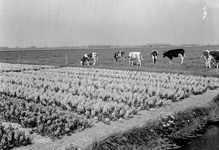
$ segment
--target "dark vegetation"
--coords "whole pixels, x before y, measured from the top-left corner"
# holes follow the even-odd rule
[[[17,130],[19,129],[14,128],[10,125],[7,127],[3,125],[2,124],[0,121],[0,149],[3,150],[7,150],[12,148],[21,146],[25,146],[32,143],[32,139],[30,135],[25,134],[25,132],[23,131]]]
[[[27,101],[23,99],[17,98],[18,97],[15,98],[1,94],[0,97],[0,116],[2,116],[5,121],[10,122],[21,124],[23,127],[28,128],[32,128],[32,129],[31,133],[36,132],[44,136],[48,136],[54,139],[58,138],[64,135],[69,135],[72,133],[84,130],[86,128],[91,127],[91,122],[88,120],[79,116],[76,114],[66,111],[62,110],[62,111],[57,107],[54,105],[45,105],[38,103],[33,102],[35,101]]]

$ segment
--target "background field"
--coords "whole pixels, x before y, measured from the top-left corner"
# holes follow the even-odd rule
[[[97,52],[99,55],[99,59],[95,67],[95,68],[99,68],[118,69],[147,71],[160,72],[164,72],[179,73],[196,75],[207,76],[215,76],[219,77],[219,69],[216,69],[214,65],[212,69],[204,68],[204,60],[200,58],[204,50],[208,49],[209,50],[218,50],[219,47],[196,46],[196,47],[176,47],[170,46],[172,47],[138,47],[118,48],[94,49],[96,48],[90,49],[92,48],[82,49],[54,49],[50,50],[46,49],[30,49],[32,50],[24,49],[26,50],[18,49],[10,49],[7,51],[0,51],[0,62],[15,63],[36,64],[47,65],[70,66],[80,66],[80,60],[83,55],[90,52]],[[114,53],[120,49],[124,50],[126,55],[132,51],[138,51],[142,52],[144,60],[142,62],[142,66],[128,66],[128,60],[126,57],[126,62],[118,62],[114,63],[113,58]],[[182,66],[180,63],[180,58],[174,58],[170,65],[168,58],[163,58],[163,51],[168,50],[174,48],[184,48],[186,52],[186,57]],[[152,64],[152,60],[150,54],[153,49],[158,50],[159,54],[158,60],[156,64]],[[66,55],[67,57],[67,65],[66,62]],[[92,65],[88,67],[93,67]]]

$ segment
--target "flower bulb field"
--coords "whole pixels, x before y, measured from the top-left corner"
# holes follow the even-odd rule
[[[145,61],[142,61],[142,66],[128,66],[128,59],[124,62],[113,62],[113,58],[114,52],[118,49],[101,50],[99,49],[95,50],[99,55],[99,59],[96,66],[80,66],[80,57],[92,50],[77,50],[17,51],[8,51],[0,52],[0,144],[0,149],[10,149],[17,147],[16,149],[25,149],[27,145],[33,144],[28,149],[47,149],[51,148],[60,149],[57,145],[53,147],[52,144],[67,138],[93,129],[101,124],[104,126],[109,126],[115,122],[123,123],[137,117],[141,117],[142,112],[146,113],[158,108],[164,107],[174,103],[178,103],[190,98],[198,96],[200,97],[210,91],[217,91],[219,87],[218,69],[213,67],[212,69],[205,68],[203,61],[200,57],[203,51],[209,47],[185,47],[186,55],[185,64],[180,65],[180,58],[174,58],[172,64],[169,64],[167,58],[162,58],[162,52],[166,49],[161,47],[157,65],[152,63],[150,56],[150,52],[152,48],[144,49],[132,49],[135,51],[142,51]],[[41,143],[36,141],[36,136],[52,140],[47,143]],[[126,54],[132,50],[130,49],[124,50]],[[77,147],[77,144],[72,141],[71,144]],[[15,128],[13,124],[19,125],[19,128]],[[66,61],[65,55],[68,57]],[[45,147],[39,147],[40,145]]]

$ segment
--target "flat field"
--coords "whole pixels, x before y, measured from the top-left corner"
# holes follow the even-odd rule
[[[22,131],[29,133],[32,132],[33,144],[26,146],[15,148],[19,150],[28,149],[36,150],[41,149],[45,150],[58,149],[62,149],[66,146],[77,146],[85,149],[95,141],[99,141],[113,134],[118,132],[122,133],[136,127],[141,127],[147,123],[147,121],[156,119],[162,114],[173,114],[191,107],[199,107],[208,106],[208,104],[218,93],[219,82],[218,78],[203,78],[207,76],[219,77],[218,70],[214,65],[211,69],[205,68],[203,58],[199,59],[205,49],[215,50],[219,47],[160,47],[152,48],[148,47],[140,48],[133,48],[86,49],[50,50],[46,49],[30,50],[13,49],[10,51],[0,51],[0,62],[2,62],[0,68],[0,111],[0,123],[6,126],[14,122],[13,127],[17,127]],[[133,65],[129,67],[127,57],[125,62],[114,62],[113,56],[115,52],[121,49],[125,51],[126,57],[129,52],[136,51],[142,52],[143,57],[142,66]],[[186,58],[184,64],[180,64],[180,58],[174,58],[170,65],[168,58],[163,58],[163,52],[175,48],[184,48],[186,52]],[[84,68],[79,68],[80,64],[80,60],[83,55],[92,52],[96,52],[100,55],[96,66],[84,66]],[[153,65],[150,54],[153,49],[159,50],[159,57],[157,63]],[[161,72],[203,76],[199,77],[170,74],[146,73],[148,72]],[[14,143],[8,145],[12,147],[17,144],[23,145],[19,140]],[[27,135],[24,145],[27,145],[29,137]],[[34,65],[18,65],[19,63],[24,64],[36,64]],[[83,69],[85,68],[104,68],[102,69]],[[134,70],[132,71],[120,71],[118,70]],[[102,70],[104,69],[117,69],[115,70]],[[24,133],[19,131],[19,135]],[[7,139],[7,135],[3,138]]]
[[[219,77],[219,71],[213,65],[212,69],[206,68],[204,66],[204,59],[199,59],[205,49],[211,50],[218,50],[219,48],[215,46],[213,47],[202,46],[192,47],[177,47],[172,46],[170,47],[139,47],[119,48],[97,49],[90,49],[92,48],[86,49],[55,49],[51,50],[45,49],[30,49],[32,50],[24,49],[26,50],[18,49],[11,49],[11,51],[0,51],[0,62],[13,63],[18,63],[35,64],[46,65],[69,66],[76,66],[74,67],[80,66],[80,60],[83,55],[90,52],[97,52],[99,55],[99,59],[95,67],[96,68],[120,69],[123,70],[133,70],[159,72],[166,72],[188,74],[204,76],[212,76]],[[142,52],[143,58],[146,60],[142,61],[142,66],[128,66],[128,58],[126,58],[126,62],[121,63],[120,61],[115,63],[113,57],[115,52],[121,49],[125,51],[126,57],[130,51],[138,51]],[[185,53],[186,57],[182,66],[180,63],[180,58],[174,58],[170,65],[168,58],[163,58],[163,52],[170,49],[174,49],[175,48],[184,48],[186,52]],[[158,50],[159,54],[158,60],[156,64],[152,64],[152,60],[150,54],[153,49]],[[67,65],[66,62],[66,55],[67,57]],[[88,67],[93,67],[92,65]]]

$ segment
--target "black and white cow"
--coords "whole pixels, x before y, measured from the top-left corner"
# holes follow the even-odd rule
[[[152,63],[153,61],[154,65],[158,57],[158,51],[157,50],[153,50],[151,53],[152,59]]]
[[[92,59],[94,60],[93,65],[95,65],[97,60],[98,60],[98,54],[96,52],[92,52],[92,53],[85,54],[81,59],[81,63],[80,61],[81,65],[82,66],[83,66],[85,62],[86,61],[87,61],[87,65],[89,65],[89,60],[93,60]]]
[[[140,65],[141,67],[141,60],[144,60],[142,56],[141,52],[130,52],[128,56],[129,58],[129,65],[133,65],[133,60],[136,59],[138,60],[137,65]]]
[[[218,60],[217,56],[219,52],[218,50],[205,50],[201,56],[199,57],[202,58],[203,56],[205,65],[206,68],[211,68],[211,64],[217,65],[216,66],[218,69],[219,58]]]
[[[170,58],[169,59],[169,63],[171,63],[172,59],[174,58],[172,57],[176,57],[180,56],[181,58],[181,64],[183,64],[183,61],[185,57],[185,50],[183,49],[171,49],[173,50],[164,51],[163,56],[164,57]]]
[[[114,62],[117,62],[119,58],[121,58],[121,62],[125,62],[125,52],[122,50],[118,50],[120,51],[115,52],[114,57]]]
[[[219,64],[219,51],[210,51],[209,54],[210,58],[209,56],[210,62],[212,61],[215,61],[216,65],[216,68],[218,68]],[[210,68],[211,68],[210,64],[209,67]]]
[[[202,58],[203,56],[204,60],[204,63],[206,68],[209,68],[207,67],[211,68],[210,62],[211,64],[211,60],[210,53],[209,55],[210,50],[205,50],[201,56],[199,57]]]

